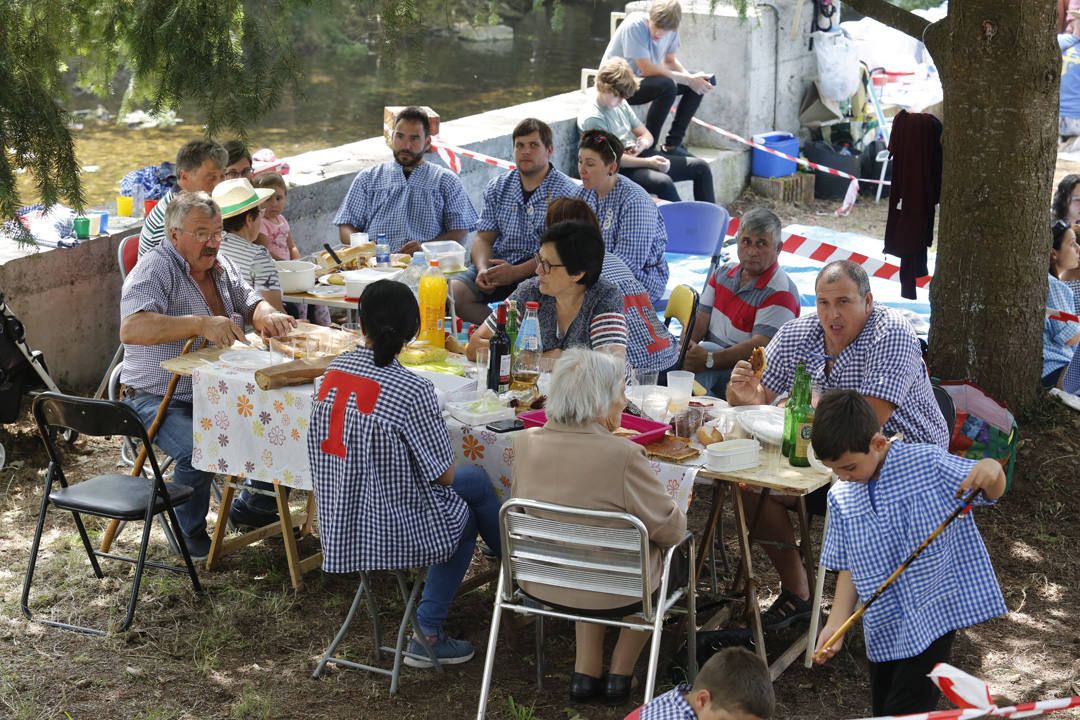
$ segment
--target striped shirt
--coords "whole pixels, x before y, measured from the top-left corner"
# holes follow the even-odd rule
[[[564,334],[559,333],[557,319],[556,298],[541,293],[539,289],[539,278],[534,276],[522,282],[507,300],[517,300],[517,308],[525,308],[527,302],[535,302],[539,304],[538,316],[543,350],[566,349],[573,347],[583,347],[595,350],[607,346],[627,346],[627,326],[623,312],[624,302],[623,295],[615,285],[601,277],[592,287],[587,289],[580,310]],[[485,325],[493,332],[497,328],[493,312],[485,321]]]
[[[164,220],[165,210],[178,190],[173,189],[158,201],[146,216],[140,234],[138,257],[141,258],[160,244],[165,237]]]
[[[1065,321],[1046,319],[1044,323],[1044,336],[1042,378],[1056,370],[1069,364],[1073,357],[1075,346],[1065,345],[1068,341],[1080,332],[1080,325],[1073,321]],[[1047,306],[1052,309],[1071,313],[1075,313],[1075,299],[1072,291],[1066,283],[1051,275],[1048,275],[1049,281]]]
[[[262,291],[281,292],[277,269],[267,249],[230,232],[226,232],[222,237],[220,253],[233,262],[246,282],[257,291]]]
[[[532,257],[539,250],[540,238],[546,228],[545,221],[548,205],[556,198],[574,196],[578,193],[578,186],[567,176],[550,165],[548,174],[525,202],[519,173],[517,169],[496,177],[489,182],[483,194],[483,208],[476,226],[478,232],[495,232],[496,236],[492,248],[492,258],[505,260],[512,264],[518,264]]]
[[[738,263],[731,263],[717,269],[709,279],[700,299],[702,309],[712,307],[706,340],[724,347],[731,347],[758,334],[771,338],[783,324],[800,315],[800,301],[797,285],[779,266],[777,261],[754,282],[741,287],[742,266]]]
[[[379,233],[385,233],[392,252],[397,252],[409,241],[427,242],[451,230],[473,230],[477,220],[475,210],[458,176],[451,171],[429,162],[422,162],[406,176],[401,166],[390,160],[357,173],[333,221],[335,225],[347,224],[367,233],[373,241]]]
[[[124,281],[120,306],[121,320],[140,312],[149,312],[169,316],[212,315],[203,293],[190,274],[190,266],[176,250],[171,242],[163,242],[139,261]],[[173,374],[162,369],[160,362],[178,357],[186,340],[182,339],[151,346],[125,344],[121,382],[132,389],[163,396]],[[249,323],[256,307],[263,300],[244,280],[239,271],[229,259],[219,255],[211,273],[227,315],[238,313]],[[192,402],[192,386],[190,377],[181,377],[175,391],[174,400]]]
[[[623,295],[623,310],[627,328],[627,362],[630,367],[665,370],[673,366],[678,358],[678,345],[656,313],[644,289],[619,256],[606,252],[601,277],[615,285]]]
[[[669,272],[665,256],[667,241],[666,227],[654,201],[642,187],[621,175],[617,175],[615,187],[604,198],[599,198],[595,191],[582,188],[578,195],[587,202],[596,215],[601,226],[606,250],[619,256],[645,288],[652,302],[656,305],[662,298]]]
[[[867,483],[837,482],[828,492],[828,519],[821,554],[821,564],[834,570],[849,570],[858,595],[864,602],[897,567],[959,506],[956,493],[976,461],[951,455],[942,446],[893,442],[884,460],[872,498]],[[1007,613],[994,570],[971,513],[965,513],[948,526],[866,612],[862,619],[868,660],[875,663],[915,657],[945,633]]]

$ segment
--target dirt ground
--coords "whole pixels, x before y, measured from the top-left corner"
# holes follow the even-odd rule
[[[0,718],[345,718],[465,718],[475,716],[494,588],[477,590],[455,601],[445,629],[476,644],[479,657],[442,674],[405,668],[398,695],[390,696],[388,678],[331,666],[319,681],[309,677],[344,617],[356,587],[356,577],[310,572],[301,591],[292,591],[280,540],[274,538],[225,558],[219,570],[199,573],[206,592],[196,596],[185,577],[151,570],[146,574],[133,630],[121,636],[91,637],[26,622],[18,604],[39,506],[47,458],[25,412],[20,422],[0,427],[8,461],[0,479]],[[1009,611],[1008,615],[959,632],[952,663],[988,682],[994,692],[1017,702],[1080,694],[1080,487],[1080,415],[1049,402],[1021,422],[1021,438],[1011,491],[996,506],[978,511],[978,522],[995,565]],[[536,689],[535,645],[531,628],[502,632],[489,704],[489,717],[621,719],[632,707],[569,706],[567,692],[573,661],[572,631],[568,623],[547,622],[544,691]],[[49,617],[104,625],[118,619],[130,580],[129,568],[104,561],[105,580],[95,580],[69,517],[52,511],[48,518],[30,602],[35,610]],[[797,663],[777,681],[777,718],[844,719],[871,715],[861,632],[855,630],[830,665],[807,670]],[[815,223],[882,237],[886,207],[861,200],[849,218],[834,217],[835,202],[818,202],[809,207],[775,206],[785,222]],[[65,457],[79,473],[102,473],[116,467],[117,441],[79,439]],[[340,651],[363,662],[371,656],[371,629],[361,616]],[[761,605],[767,607],[777,592],[777,579],[760,549],[754,559],[763,577]],[[377,578],[386,628],[401,606],[387,578]],[[691,526],[701,528],[708,505],[700,500],[691,507]],[[135,552],[138,533],[130,527],[119,540],[120,549]],[[160,560],[170,559],[163,537],[155,528],[153,555]],[[735,215],[760,199],[745,197],[731,207]],[[662,667],[658,690],[671,687],[670,673]],[[766,638],[772,656],[787,636]],[[674,643],[664,643],[661,661],[674,657]],[[90,522],[91,535],[98,541],[105,525]],[[300,548],[311,553],[316,541],[307,537]],[[487,567],[478,554],[473,571]],[[729,554],[735,555],[729,529]]]

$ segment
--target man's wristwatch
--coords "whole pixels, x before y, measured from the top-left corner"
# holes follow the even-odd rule
[[[706,369],[712,369],[714,365],[714,357],[713,352],[707,351],[706,355],[705,364]]]

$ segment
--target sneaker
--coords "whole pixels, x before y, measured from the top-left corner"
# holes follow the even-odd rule
[[[785,590],[781,594],[768,610],[761,615],[761,622],[764,629],[781,629],[788,626],[797,621],[809,618],[811,611],[811,603],[809,599],[804,600]]]
[[[184,541],[192,561],[203,561],[207,559],[209,554],[211,544],[211,540],[205,529],[204,529],[191,536],[184,534]]]
[[[277,513],[270,513],[262,512],[251,509],[248,505],[238,498],[232,502],[229,517],[234,526],[248,528],[258,528],[278,521],[278,517]]]
[[[662,146],[661,149],[662,154],[670,156],[695,157],[688,151],[684,145],[681,144],[674,147],[666,146]]]
[[[472,659],[474,655],[474,650],[471,642],[451,638],[440,631],[435,642],[431,644],[431,649],[441,665],[448,665],[464,663]],[[420,668],[432,668],[433,664],[429,658],[427,651],[414,634],[410,639],[406,652],[418,657],[411,657],[406,654],[403,658],[405,664],[411,667]]]
[[[482,554],[485,558],[494,559],[498,558],[497,554],[483,539],[479,539],[477,544]]]

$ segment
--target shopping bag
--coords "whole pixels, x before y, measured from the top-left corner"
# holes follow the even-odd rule
[[[860,78],[860,67],[855,45],[843,30],[837,28],[827,32],[813,32],[812,36],[818,71],[818,87],[822,97],[837,101],[846,100],[859,90]]]
[[[939,384],[952,398],[956,411],[956,418],[952,432],[949,449],[952,454],[973,459],[992,458],[1001,464],[1006,474],[1006,492],[1011,486],[1018,436],[1018,429],[1014,417],[1006,407],[986,394],[981,388],[967,381],[944,381]]]

